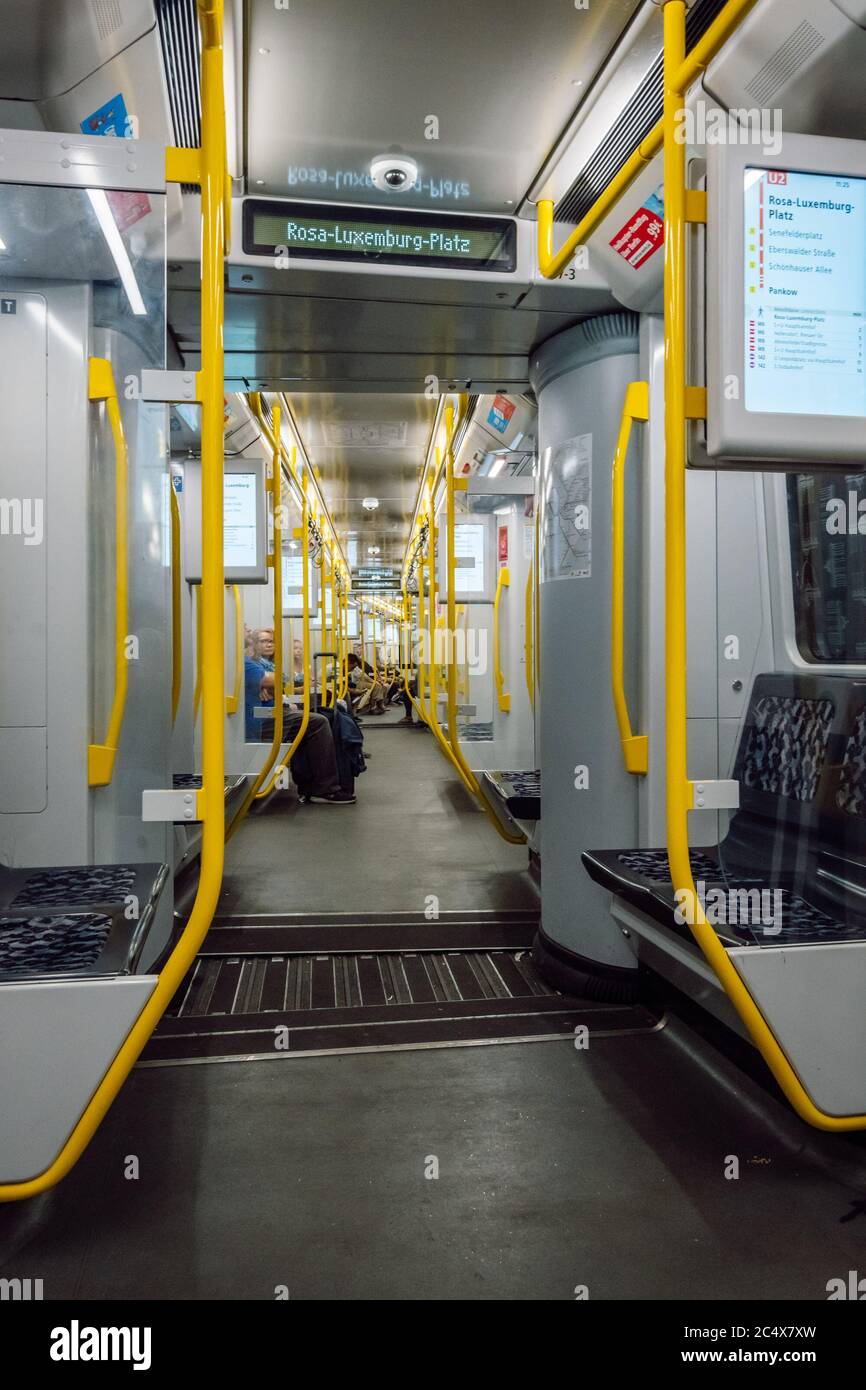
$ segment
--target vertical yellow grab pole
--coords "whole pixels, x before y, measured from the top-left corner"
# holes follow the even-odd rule
[[[191,914],[148,1000],[57,1157],[42,1174],[22,1182],[0,1184],[0,1201],[26,1198],[48,1189],[66,1175],[85,1149],[195,957],[211,923],[219,898],[224,858],[224,579],[223,556],[223,401],[224,379],[223,344],[226,154],[222,40],[223,0],[198,0],[202,40],[202,144],[200,155],[202,226],[201,340],[202,458],[202,614],[203,785],[197,796],[197,810],[203,829],[199,884]]]
[[[819,1128],[838,1131],[866,1128],[866,1116],[827,1116],[815,1106],[759,1010],[703,910],[696,891],[689,854],[688,815],[693,806],[693,786],[688,777],[687,736],[686,512],[685,507],[686,425],[686,312],[685,308],[686,148],[679,138],[679,124],[690,67],[685,60],[685,0],[664,0],[664,55],[665,71],[664,126],[665,188],[665,531],[666,678],[667,836],[671,878],[675,892],[685,891],[694,909],[689,927],[790,1104],[803,1120]],[[750,7],[744,3],[731,3],[716,21],[718,35],[726,34],[738,16]]]
[[[171,530],[171,577],[172,599],[172,682],[171,703],[172,727],[175,723],[180,699],[182,680],[182,603],[181,590],[182,580],[181,567],[180,512],[172,477],[169,477]]]
[[[243,686],[243,617],[240,587],[237,583],[231,586],[235,620],[234,667],[234,680],[232,693],[226,696],[226,713],[230,716],[236,714],[240,706]]]
[[[449,401],[445,409],[446,435],[445,475],[446,503],[446,574],[447,584],[446,601],[447,715],[449,742],[445,744],[451,760],[467,789],[477,802],[499,835],[509,843],[518,844],[526,843],[523,835],[513,835],[505,829],[482,793],[479,782],[467,763],[461,748],[457,726],[457,670],[454,637],[456,625],[456,565],[455,542],[456,511],[455,502],[454,453],[455,424],[453,404]],[[468,408],[468,396],[461,395],[461,418],[465,418]]]
[[[303,495],[302,506],[302,518],[300,531],[302,572],[302,639],[304,656],[303,675],[302,715],[300,726],[286,752],[281,758],[268,783],[257,793],[262,798],[272,792],[281,769],[288,767],[308,728],[310,712],[311,694],[310,668],[311,664],[310,596],[309,575],[309,512],[307,492],[308,475],[305,470],[302,482]],[[294,689],[294,657],[292,667]]]

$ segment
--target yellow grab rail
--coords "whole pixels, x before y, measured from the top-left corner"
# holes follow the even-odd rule
[[[173,478],[169,475],[171,532],[171,581],[172,603],[172,680],[171,703],[172,725],[175,725],[182,684],[182,590],[180,526],[180,513]]]
[[[554,201],[540,199],[537,205],[537,256],[540,273],[546,278],[553,279],[561,275],[578,248],[595,230],[642,170],[646,168],[663,147],[665,124],[663,116],[636,148],[623,167],[577,225],[557,253],[553,249]],[[730,0],[689,55],[683,58],[675,75],[677,88],[684,95],[695,79],[700,76],[727,39],[759,0]],[[666,5],[669,0],[658,0],[659,4]]]
[[[494,679],[497,696],[498,709],[502,712],[510,712],[511,702],[510,694],[504,690],[504,678],[501,666],[500,620],[501,600],[503,590],[510,587],[510,574],[507,566],[501,566],[499,570],[493,608],[493,649]]]
[[[253,779],[226,835],[226,840],[230,839],[244,819],[250,806],[274,768],[282,743],[284,716],[283,696],[282,549],[282,477],[280,439],[280,405],[274,405],[272,412],[272,470],[267,486],[271,494],[273,521],[273,551],[267,560],[272,572],[273,592],[274,654],[274,726],[271,743],[260,769]]]
[[[197,794],[197,813],[203,829],[198,889],[190,916],[145,1005],[55,1160],[40,1175],[26,1181],[0,1184],[0,1201],[28,1198],[53,1186],[68,1173],[88,1144],[191,965],[210,926],[219,897],[224,859],[224,712],[223,413],[224,369],[223,348],[226,145],[222,48],[223,0],[198,0],[202,32],[202,146],[201,150],[202,270],[201,381],[202,389],[202,591],[204,665],[203,676],[203,785]]]
[[[201,631],[202,623],[201,584],[194,585],[195,625],[195,679],[193,695],[193,722],[197,721],[201,699],[203,665]]]
[[[229,717],[235,715],[240,707],[243,683],[244,656],[243,651],[243,620],[240,588],[238,584],[231,585],[235,616],[235,636],[234,659],[235,672],[233,692],[226,696],[226,712]]]
[[[88,745],[88,786],[105,786],[111,783],[124,716],[128,689],[128,668],[127,653],[129,589],[129,520],[128,489],[129,481],[128,452],[111,362],[103,358],[91,357],[89,361],[88,384],[89,400],[105,402],[114,445],[115,463],[115,610],[114,633],[114,692],[104,743]]]
[[[445,412],[446,434],[445,475],[446,518],[446,568],[447,578],[446,611],[447,707],[449,742],[445,744],[449,756],[463,781],[501,838],[512,844],[524,844],[524,835],[514,835],[505,828],[483,794],[477,778],[468,765],[461,747],[457,725],[457,669],[455,645],[456,615],[456,567],[455,536],[456,524],[454,458],[454,439],[456,434],[453,405],[449,400]],[[464,394],[460,397],[461,421],[468,417],[468,396]]]
[[[629,383],[626,391],[620,427],[612,469],[612,573],[611,668],[612,692],[625,768],[631,774],[646,774],[648,767],[648,736],[633,734],[628,710],[624,681],[624,558],[625,465],[633,421],[647,421],[649,417],[649,388],[647,382],[640,381]]]
[[[664,118],[665,182],[665,493],[666,745],[667,835],[670,872],[676,898],[694,904],[690,929],[791,1106],[804,1121],[822,1130],[845,1131],[866,1128],[866,1115],[833,1116],[820,1110],[809,1095],[704,912],[696,890],[689,853],[688,814],[694,807],[694,787],[688,776],[687,737],[686,507],[685,492],[687,395],[685,286],[686,282],[686,150],[678,135],[687,79],[696,60],[685,61],[685,0],[664,0],[665,113]],[[700,63],[705,65],[752,4],[730,0],[701,44]]]
[[[280,770],[288,766],[307,730],[309,722],[311,693],[310,678],[311,645],[309,571],[309,543],[307,485],[308,475],[305,471],[303,478],[302,519],[300,531],[302,571],[302,638],[304,650],[302,712],[301,723],[291,743],[275,769],[269,782],[259,790],[258,797],[263,798],[272,792]]]
[[[534,632],[533,628],[534,592],[534,560],[530,560],[528,569],[525,596],[524,629],[524,655],[525,677],[530,704],[533,709],[535,705],[534,672]]]

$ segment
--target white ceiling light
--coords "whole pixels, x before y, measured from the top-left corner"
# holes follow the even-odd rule
[[[363,498],[362,503],[363,508],[369,511],[372,511],[378,508],[379,504],[378,498],[371,496]]]
[[[504,467],[506,460],[504,455],[498,455],[495,459],[487,475],[489,478],[493,478],[497,477]]]
[[[114,261],[133,314],[146,317],[147,311],[142,298],[128,254],[110,208],[105,191],[98,189],[86,189],[87,193]]]
[[[380,554],[380,548],[377,546],[371,546],[367,548],[367,554],[374,556]]]
[[[5,251],[7,248],[6,244],[2,237],[0,237],[0,251]]]

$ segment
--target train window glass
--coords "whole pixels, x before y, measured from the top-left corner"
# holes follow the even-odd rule
[[[813,663],[858,664],[866,663],[866,473],[846,475],[838,474],[787,475],[787,495],[796,639],[802,658]]]

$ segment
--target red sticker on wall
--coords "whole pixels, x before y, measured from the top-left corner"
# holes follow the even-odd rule
[[[498,529],[498,557],[499,565],[503,566],[508,564],[508,530],[507,526],[500,526]]]
[[[659,196],[654,193],[608,244],[635,269],[641,266],[664,244],[664,216],[663,205]]]

